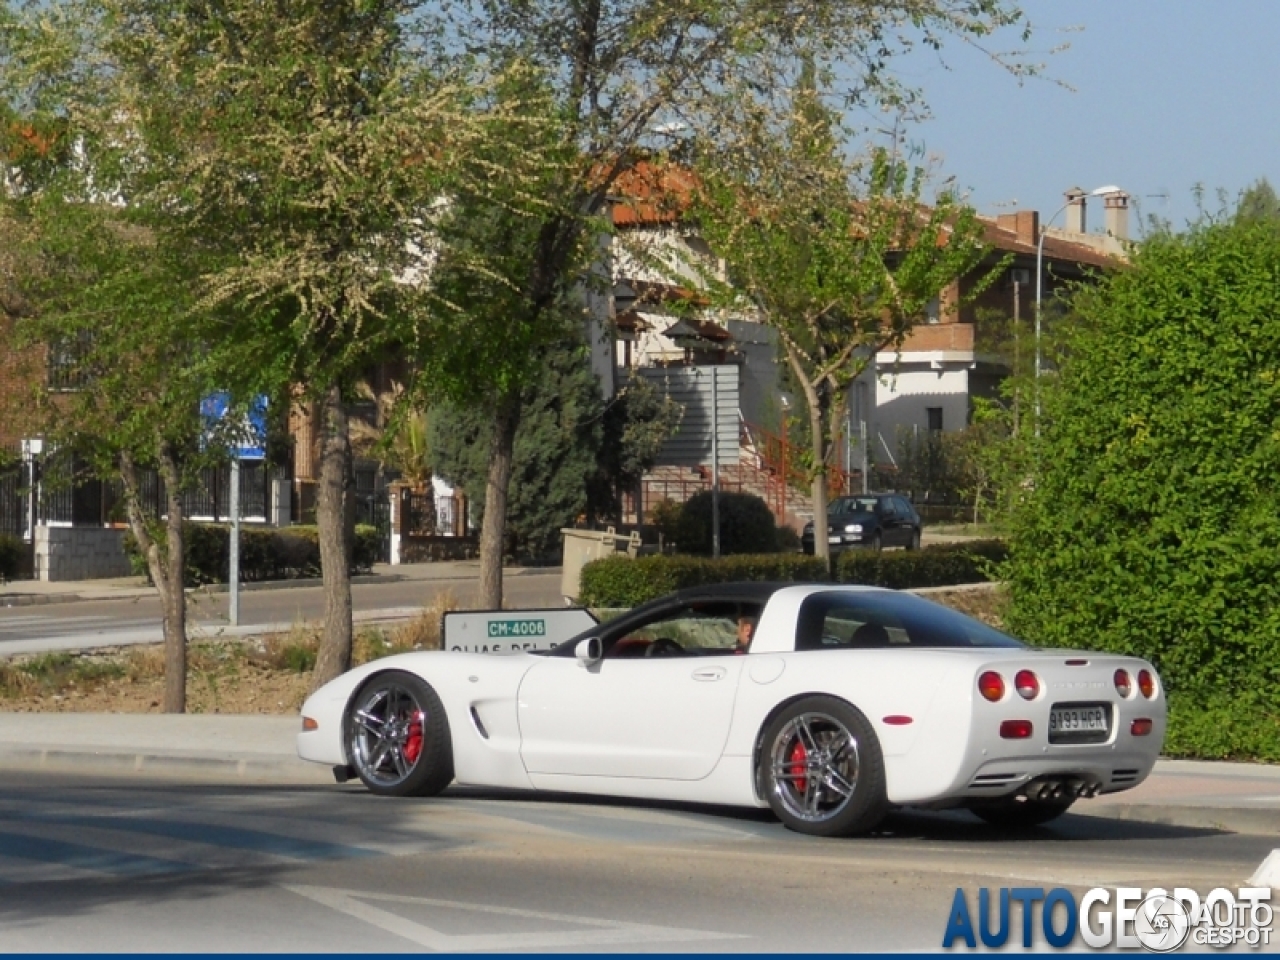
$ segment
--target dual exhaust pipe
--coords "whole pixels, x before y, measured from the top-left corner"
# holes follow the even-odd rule
[[[1054,802],[1058,801],[1091,798],[1097,795],[1101,789],[1101,783],[1074,777],[1066,778],[1049,778],[1032,782],[1021,792],[1032,802]]]

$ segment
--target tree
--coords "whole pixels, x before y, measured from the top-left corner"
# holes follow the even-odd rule
[[[729,137],[747,103],[768,110],[775,90],[786,89],[806,55],[843,67],[849,105],[890,104],[903,112],[916,105],[915,91],[904,88],[886,68],[893,55],[917,43],[936,48],[948,36],[976,42],[1019,21],[1020,11],[1002,0],[878,0],[866,5],[803,0],[782,4],[767,0],[542,0],[514,4],[505,0],[471,0],[455,5],[452,35],[469,48],[483,37],[488,56],[498,64],[527,60],[547,87],[561,125],[561,138],[577,155],[540,181],[542,208],[527,225],[533,237],[523,271],[506,273],[515,307],[498,315],[511,342],[508,357],[514,360],[522,348],[536,353],[546,312],[555,310],[566,292],[594,282],[582,258],[609,229],[603,221],[618,183],[643,157],[672,144]],[[502,374],[503,386],[491,392],[495,424],[481,553],[481,603],[500,605],[502,528],[511,453],[520,416],[520,377]]]
[[[599,522],[602,518],[621,524],[622,516],[621,495],[625,492],[633,493],[640,507],[641,485],[644,474],[653,467],[663,444],[676,432],[683,416],[683,409],[648,380],[634,373],[606,406],[602,421],[603,437],[597,460],[597,470],[589,480],[587,509],[589,522]]]
[[[763,124],[731,152],[705,162],[695,213],[709,248],[730,265],[727,279],[709,273],[706,284],[722,308],[741,311],[776,330],[785,360],[806,402],[809,422],[811,493],[815,518],[825,517],[828,491],[826,469],[836,449],[836,432],[844,418],[850,387],[881,351],[901,344],[912,325],[923,320],[928,304],[978,264],[982,253],[975,216],[952,194],[943,191],[929,208],[920,203],[924,174],[881,151],[874,152],[855,190],[856,174],[838,147],[833,113],[823,105],[814,72],[808,71],[793,92],[791,113],[784,129],[776,131]],[[830,557],[825,537],[815,538],[816,555]]]
[[[1129,267],[1076,294],[1069,349],[1047,391],[1033,483],[1015,517],[1008,575],[1011,593],[1010,625],[1032,642],[1053,648],[1083,645],[1150,658],[1160,670],[1171,707],[1170,750],[1215,756],[1248,755],[1280,759],[1280,512],[1280,447],[1275,430],[1280,418],[1280,283],[1280,240],[1268,224],[1201,222],[1185,234],[1156,234],[1139,245]]]
[[[97,478],[121,481],[126,517],[161,600],[165,664],[164,711],[183,712],[186,698],[186,615],[183,493],[197,482],[202,468],[225,461],[226,444],[237,440],[227,421],[213,428],[201,420],[200,403],[216,386],[209,378],[211,356],[200,340],[190,287],[198,262],[157,245],[147,231],[129,222],[128,211],[112,205],[66,199],[60,177],[43,178],[36,193],[12,192],[2,200],[11,219],[22,223],[28,243],[23,247],[28,268],[20,280],[21,297],[27,306],[13,329],[8,348],[41,347],[50,352],[62,391],[53,397],[40,377],[27,400],[59,470],[70,483],[74,463],[83,462]],[[164,499],[145,496],[148,471],[159,479]]]
[[[1236,219],[1240,221],[1259,221],[1280,224],[1280,198],[1265,177],[1255,182],[1241,194],[1236,210]]]
[[[244,0],[209,5],[201,0],[62,0],[15,15],[5,35],[6,99],[11,104],[35,102],[41,115],[62,120],[81,157],[82,194],[122,202],[164,249],[194,248],[214,252],[217,266],[192,279],[197,302],[226,321],[200,330],[203,344],[242,347],[241,359],[216,371],[225,388],[245,400],[259,394],[282,395],[301,384],[300,401],[317,406],[320,440],[317,509],[326,602],[324,632],[313,681],[319,685],[349,667],[351,646],[352,461],[346,407],[362,371],[396,345],[415,341],[424,314],[403,295],[406,280],[422,272],[430,217],[456,156],[465,155],[477,127],[467,78],[442,66],[432,37],[439,9],[402,0],[289,0],[270,5]]]
[[[563,342],[543,356],[543,373],[535,383],[527,384],[519,397],[522,414],[513,449],[507,531],[510,542],[502,547],[527,556],[542,557],[552,553],[559,543],[559,529],[570,525],[587,507],[587,481],[594,474],[601,445],[603,401],[579,336]],[[468,491],[485,487],[489,478],[490,434],[494,427],[491,411],[485,407],[440,404],[432,408],[430,439],[439,473]]]

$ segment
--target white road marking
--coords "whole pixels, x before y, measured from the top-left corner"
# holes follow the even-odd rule
[[[668,941],[694,941],[720,939],[741,939],[742,935],[684,928],[666,927],[471,903],[294,884],[283,884],[284,889],[379,928],[430,950],[444,952],[515,950],[525,951],[569,947]],[[588,929],[495,934],[451,935],[366,903],[370,900],[464,911],[475,913],[577,925]]]
[[[1273,849],[1250,879],[1250,885],[1269,887],[1280,892],[1280,849]]]

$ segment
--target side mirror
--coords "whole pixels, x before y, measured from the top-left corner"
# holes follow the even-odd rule
[[[600,639],[596,637],[589,637],[580,641],[575,648],[575,655],[580,664],[585,667],[589,667],[599,662],[602,658],[602,648]]]

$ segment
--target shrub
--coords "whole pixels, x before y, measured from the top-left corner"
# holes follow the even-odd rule
[[[0,579],[14,579],[19,575],[21,558],[24,548],[24,544],[19,538],[5,534],[0,534]]]
[[[987,540],[935,545],[917,551],[883,552],[845,550],[836,560],[837,580],[842,583],[871,585],[899,589],[907,589],[984,582],[993,579],[997,572],[997,566],[1007,558],[1008,548],[1002,540]]]
[[[655,555],[633,559],[623,556],[611,557],[591,562],[582,569],[579,603],[591,607],[631,607],[679,589],[699,585],[743,581],[774,581],[797,582],[825,581],[829,579],[825,562],[817,558],[794,554],[735,555],[716,559],[682,556]]]
[[[775,520],[765,501],[754,494],[722,491],[719,495],[720,537],[720,550],[722,555],[772,553],[778,550],[778,540]],[[685,553],[708,555],[712,552],[712,493],[704,490],[690,498],[681,508],[675,536],[678,549]]]
[[[1280,701],[1280,519],[1276,482],[1280,474],[1280,367],[1280,235],[1270,226],[1207,222],[1179,234],[1156,232],[1137,249],[1130,265],[1075,295],[1068,343],[1057,373],[1047,384],[1035,476],[1013,516],[1012,552],[1008,568],[1010,628],[1040,646],[1080,646],[1149,658],[1159,670],[1170,700],[1169,749],[1207,756],[1275,756]]]
[[[318,529],[314,526],[296,526],[281,528],[242,526],[240,541],[240,578],[245,582],[301,578],[319,576],[321,571]],[[184,525],[187,549],[185,582],[187,586],[225,582],[229,571],[230,543],[230,526],[223,524],[188,523]],[[351,572],[356,573],[368,571],[380,558],[382,538],[375,527],[357,524]],[[149,575],[145,562],[130,532],[125,538],[125,549],[133,569],[138,574]],[[165,531],[160,527],[159,538],[163,547]]]
[[[649,522],[650,526],[655,529],[660,536],[664,544],[678,543],[679,524],[682,504],[670,499],[662,499],[650,509]]]

